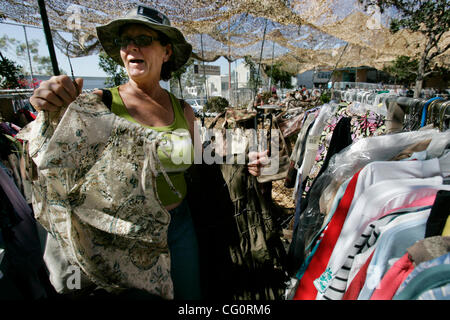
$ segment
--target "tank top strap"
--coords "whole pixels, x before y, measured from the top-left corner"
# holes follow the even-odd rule
[[[181,128],[188,129],[189,131],[189,126],[187,121],[184,115],[184,105],[181,104],[184,103],[184,100],[181,100],[176,97],[170,92],[166,90],[166,91],[169,95],[171,99],[172,104],[175,115],[175,118],[178,123],[177,124],[177,128]],[[180,122],[177,121],[179,118]]]

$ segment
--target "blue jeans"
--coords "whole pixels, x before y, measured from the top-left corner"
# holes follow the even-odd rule
[[[169,211],[171,215],[171,221],[168,230],[168,242],[171,258],[171,275],[174,287],[174,300],[197,300],[201,299],[200,279],[199,270],[198,243],[188,204],[185,198],[182,203],[177,207]]]

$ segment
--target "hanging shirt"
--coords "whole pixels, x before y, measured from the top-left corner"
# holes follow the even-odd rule
[[[173,285],[170,275],[170,260],[167,238],[170,215],[158,198],[156,192],[156,175],[165,173],[156,151],[161,140],[158,132],[128,121],[110,112],[95,94],[81,94],[67,109],[63,108],[59,114],[40,112],[36,120],[25,127],[19,134],[22,140],[27,141],[27,150],[38,170],[38,179],[33,182],[33,208],[41,225],[56,238],[70,264],[79,267],[90,280],[109,291],[119,291],[126,288],[137,288],[168,299],[173,298]]]
[[[407,248],[414,244],[415,242],[424,238],[426,221],[429,215],[429,209],[418,215],[407,215],[393,221],[395,226],[389,228],[389,230],[383,231],[380,237],[371,262],[368,268],[365,284],[358,297],[359,300],[369,300],[373,292],[380,284],[382,278],[389,266],[389,262],[391,259],[395,259],[395,261],[399,258],[406,252]],[[404,218],[403,221],[399,219]]]
[[[353,209],[354,203],[353,199],[358,199],[364,190],[372,184],[389,179],[413,177],[426,177],[440,174],[438,159],[433,159],[423,162],[412,162],[408,163],[383,161],[370,163],[352,178],[352,188],[347,188],[345,197],[346,201],[341,203],[336,211],[339,214],[334,214],[325,233],[324,240],[319,246],[319,248],[312,259],[304,278],[301,281],[297,291],[296,299],[314,299],[317,292],[317,287],[322,287],[322,294],[326,289],[331,280],[323,281],[316,280],[324,272],[323,277],[327,278],[325,268],[329,260],[345,222],[347,226],[352,222],[348,222],[347,213]],[[353,230],[345,233],[352,232],[357,233]],[[345,260],[346,256],[340,258]],[[351,219],[359,219],[355,217]]]
[[[330,280],[334,277],[342,266],[348,256],[351,249],[358,236],[362,233],[369,222],[382,216],[392,209],[401,207],[419,198],[435,195],[438,190],[448,188],[448,186],[442,185],[442,177],[435,177],[426,179],[406,179],[383,181],[369,187],[361,196],[355,204],[352,210],[348,215],[332,253],[326,269],[330,274]],[[319,292],[317,298],[321,298],[323,293]]]

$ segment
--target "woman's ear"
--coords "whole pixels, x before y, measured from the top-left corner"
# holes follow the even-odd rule
[[[170,61],[169,60],[172,54],[173,53],[171,44],[169,44],[167,45],[166,46],[165,54],[164,58],[164,62]]]

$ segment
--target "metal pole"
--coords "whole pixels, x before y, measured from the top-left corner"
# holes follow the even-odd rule
[[[53,72],[55,76],[60,75],[60,73],[54,48],[52,37],[47,14],[44,0],[38,0],[39,8],[45,35],[46,39],[53,70]]]
[[[228,96],[230,103],[232,98],[231,85],[231,61],[230,63],[231,56],[230,37],[230,19],[228,19],[228,64],[229,68],[228,85]]]
[[[271,90],[271,85],[273,74],[273,68],[274,52],[274,46],[275,42],[273,40],[272,43],[273,41],[272,56],[271,69],[271,73],[269,81],[269,90]]]
[[[205,91],[206,100],[208,100],[208,93],[207,82],[205,70],[204,57],[203,40],[203,34],[201,34],[201,41],[202,59],[203,73],[204,77]]]
[[[207,83],[205,69],[204,58],[203,39],[203,34],[201,34],[201,43],[202,57],[203,73],[204,77],[205,93],[206,100],[203,108],[202,119],[201,117],[202,126],[204,126],[205,116],[205,107],[208,102]]]
[[[264,45],[266,33],[267,25],[267,20],[266,18],[264,28],[262,44],[261,49],[259,62],[258,67],[257,79],[255,85],[255,97],[256,99],[257,85],[260,75],[260,71],[262,58]]]
[[[25,38],[27,50],[28,57],[30,69],[30,84],[33,88],[33,71],[32,66],[31,57],[29,49],[29,45],[27,35],[26,28],[27,27],[23,26]]]

